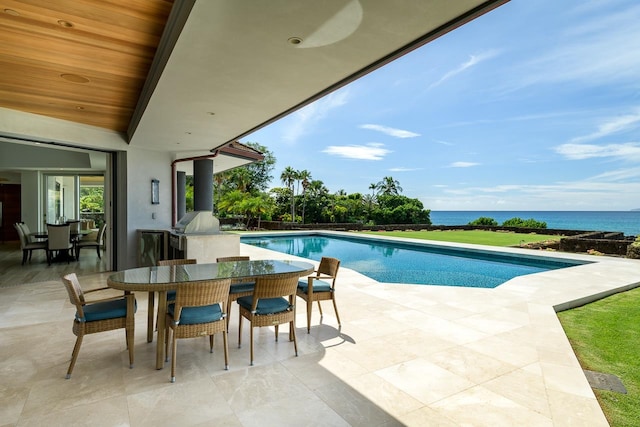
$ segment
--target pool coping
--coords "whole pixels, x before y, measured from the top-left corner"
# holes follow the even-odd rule
[[[461,324],[489,334],[488,338],[457,346],[457,352],[478,352],[496,359],[508,360],[519,367],[517,371],[537,379],[534,384],[544,384],[534,398],[546,402],[537,408],[531,403],[527,409],[533,409],[533,418],[537,417],[539,412],[550,418],[551,424],[562,425],[569,423],[596,425],[608,425],[603,413],[557,317],[557,312],[585,304],[613,294],[640,286],[640,261],[614,257],[562,253],[518,248],[508,248],[446,242],[424,241],[427,245],[506,253],[584,261],[588,264],[516,277],[495,288],[484,289],[441,286],[408,285],[380,283],[357,272],[353,281],[344,278],[352,275],[344,272],[339,286],[353,287],[360,293],[376,296],[386,303],[403,305],[416,318],[428,323],[436,316],[443,316],[439,321],[454,325],[453,335]],[[478,382],[472,390],[462,391],[428,407],[448,414],[460,420],[466,419],[459,406],[463,401],[465,405],[488,387],[494,393],[496,384],[509,383],[511,374],[496,374],[497,378],[487,383]],[[352,232],[305,231],[250,233],[255,236],[300,235],[354,236]],[[293,257],[282,253],[243,244],[241,251],[252,256],[277,257]],[[362,237],[366,238],[415,243],[415,239],[386,236]],[[511,399],[526,407],[526,403],[513,398],[519,394],[511,388],[502,392],[501,398]],[[511,416],[497,405],[493,410],[505,417]],[[462,309],[477,313],[472,315],[456,317]],[[482,304],[495,305],[497,309],[488,311]],[[484,401],[477,408],[489,407],[491,402]],[[400,374],[399,366],[387,367]],[[431,339],[436,342],[443,336],[433,335]],[[414,313],[416,307],[421,307],[422,314]],[[528,361],[518,361],[525,353]],[[427,363],[435,363],[426,354]],[[504,317],[504,313],[517,318]]]

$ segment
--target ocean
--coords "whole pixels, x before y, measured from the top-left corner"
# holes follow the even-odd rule
[[[506,220],[516,217],[546,222],[548,229],[563,229],[593,231],[609,231],[622,232],[627,236],[640,236],[640,211],[431,211],[430,217],[433,225],[465,225],[480,217],[494,218],[500,225]]]

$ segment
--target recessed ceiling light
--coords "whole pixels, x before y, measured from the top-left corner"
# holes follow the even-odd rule
[[[87,83],[91,81],[86,77],[75,74],[74,74],[65,73],[60,75],[60,77],[68,81],[76,83]]]
[[[292,37],[288,39],[288,43],[289,43],[293,45],[297,45],[301,44],[303,40],[299,37]]]
[[[65,20],[58,20],[57,23],[61,26],[66,28],[70,28],[73,27],[73,23],[70,22]]]
[[[20,13],[15,10],[7,8],[5,8],[4,11],[6,13],[13,16],[20,16]]]

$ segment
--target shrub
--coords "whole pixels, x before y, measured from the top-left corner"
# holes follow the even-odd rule
[[[494,219],[489,217],[480,217],[470,222],[469,221],[468,225],[475,226],[497,226],[498,222]]]
[[[514,217],[503,222],[502,226],[507,227],[531,228],[547,229],[547,226],[546,222],[538,221],[532,218],[530,219],[524,220],[518,217]]]

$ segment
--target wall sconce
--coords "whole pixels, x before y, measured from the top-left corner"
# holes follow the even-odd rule
[[[151,179],[151,203],[154,204],[159,204],[159,180],[155,179]]]

